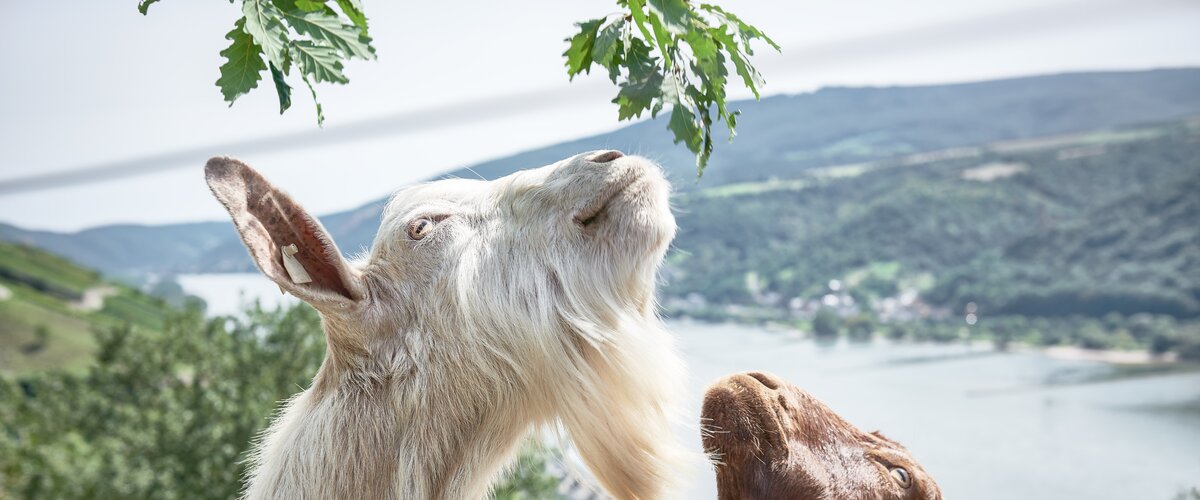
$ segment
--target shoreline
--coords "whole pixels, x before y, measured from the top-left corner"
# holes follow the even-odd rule
[[[1123,350],[1108,349],[1102,350],[1090,349],[1078,346],[1063,345],[1043,346],[1018,342],[1012,342],[1007,350],[998,349],[994,341],[983,338],[972,338],[950,343],[964,343],[976,347],[983,343],[996,353],[1035,353],[1054,359],[1068,361],[1087,361],[1126,366],[1160,366],[1177,365],[1181,363],[1175,353],[1156,355],[1145,349]],[[667,319],[667,323],[694,323],[718,325],[725,324],[757,328],[769,333],[811,340],[815,339],[811,333],[786,325],[770,322],[765,324],[735,319],[727,319],[723,321],[712,321],[688,317]],[[874,335],[873,341],[882,340],[886,342],[927,342],[933,344],[950,344],[927,340],[916,341],[910,340],[897,341]]]
[[[1030,348],[1039,352],[1048,357],[1061,360],[1078,361],[1095,361],[1118,365],[1169,365],[1178,364],[1179,360],[1173,353],[1157,356],[1146,350],[1096,350],[1075,346],[1028,346],[1022,345],[1022,348]]]

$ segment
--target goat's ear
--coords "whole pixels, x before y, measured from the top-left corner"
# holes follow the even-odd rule
[[[208,161],[205,170],[206,180],[213,194],[227,209],[240,236],[260,270],[284,290],[309,303],[319,310],[330,312],[351,307],[363,298],[363,287],[360,276],[344,259],[329,235],[317,219],[309,214],[288,195],[274,186],[254,169],[234,158],[214,157]]]

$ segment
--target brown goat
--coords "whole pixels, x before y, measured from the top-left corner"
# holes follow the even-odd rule
[[[748,372],[728,376],[711,385],[705,395],[702,412],[702,425],[706,430],[703,441],[705,449],[716,461],[718,495],[721,500],[776,499],[849,500],[902,499],[941,500],[941,493],[936,483],[903,446],[877,432],[866,433],[849,423],[807,392],[776,376],[759,372]]]

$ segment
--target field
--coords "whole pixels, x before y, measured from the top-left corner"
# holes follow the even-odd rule
[[[54,369],[81,372],[92,359],[96,346],[93,330],[127,323],[153,331],[162,330],[167,312],[165,302],[124,285],[107,282],[97,273],[73,264],[66,260],[31,247],[5,243],[0,243],[0,328],[0,375],[12,375]]]

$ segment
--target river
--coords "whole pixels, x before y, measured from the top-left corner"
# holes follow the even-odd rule
[[[1200,485],[1200,372],[1129,375],[1119,367],[1098,362],[1056,359],[1035,352],[997,353],[979,346],[887,343],[820,345],[793,335],[741,326],[670,322],[690,371],[690,411],[697,416],[703,387],[722,375],[745,370],[767,370],[800,385],[864,430],[879,430],[906,445],[940,484],[947,499],[1060,500],[1066,499],[1169,500],[1183,488]],[[267,305],[281,302],[278,288],[257,274],[182,276],[179,280],[186,290],[209,301],[211,313],[230,314],[247,300],[260,299]],[[712,473],[699,469],[685,499],[716,498]],[[699,436],[693,429],[679,432],[699,450]]]

